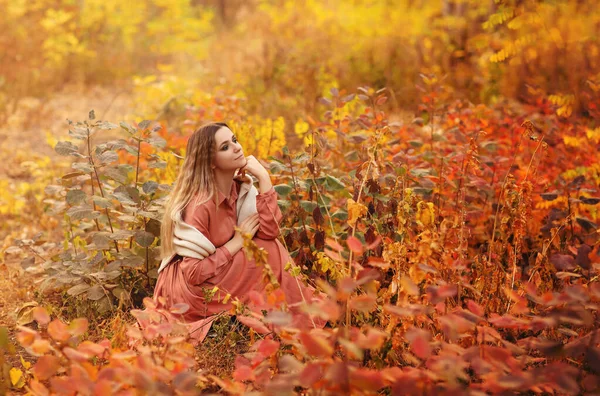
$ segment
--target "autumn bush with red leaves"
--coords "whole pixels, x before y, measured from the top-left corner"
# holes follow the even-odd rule
[[[127,394],[138,391],[158,393],[186,393],[216,387],[234,395],[254,391],[271,394],[306,393],[479,394],[515,392],[574,394],[592,392],[600,387],[600,339],[597,316],[600,301],[597,210],[600,169],[594,159],[600,136],[596,118],[575,120],[509,102],[491,107],[450,100],[442,84],[431,76],[424,76],[421,114],[411,122],[403,122],[386,113],[386,91],[361,86],[354,94],[331,89],[331,95],[321,101],[324,111],[320,120],[306,119],[309,128],[300,137],[306,145],[304,151],[285,148],[268,163],[284,214],[281,238],[295,260],[286,268],[302,281],[314,283],[327,297],[292,314],[269,274],[268,258],[249,241],[245,249],[264,265],[268,296],[252,295],[247,305],[235,300],[231,313],[249,330],[251,349],[237,357],[230,377],[209,376],[196,362],[183,325],[176,318],[186,307],[175,307],[173,312],[146,298],[145,311],[132,310],[137,323],[128,330],[125,343],[83,341],[87,322],[76,318],[69,326],[38,309],[33,313],[40,329],[21,328],[18,341],[39,359],[26,374],[33,394],[72,394],[76,389]],[[106,205],[107,216],[93,216],[111,243],[93,246],[95,231],[88,226],[80,236],[80,249],[93,258],[99,253],[108,267],[124,253],[145,258],[141,273],[126,271],[128,283],[136,275],[151,287],[151,271],[158,263],[152,252],[158,241],[147,238],[149,222],[133,223],[125,216],[115,216],[137,203],[122,197],[147,182],[160,183],[158,168],[147,166],[158,157],[145,153],[152,161],[137,161],[122,150],[120,161],[136,165],[136,173],[124,174],[123,186],[135,176],[135,186],[115,190],[122,204]],[[147,133],[137,145],[151,141],[151,134],[160,133],[164,138],[155,153],[182,150],[183,140],[176,136],[189,122],[169,126],[174,138],[169,137],[164,126],[151,130],[149,123],[142,126]],[[328,320],[324,329],[301,330],[293,325],[296,314]],[[129,230],[121,240],[107,232],[109,215],[115,213],[112,233]],[[161,205],[161,191],[154,187],[147,205]],[[89,191],[95,182],[92,178],[76,188]],[[197,122],[201,107],[186,115]],[[146,227],[140,235],[131,230],[133,225]],[[236,122],[252,122],[236,112]],[[133,135],[138,128],[124,126]],[[112,271],[125,271],[113,263]]]

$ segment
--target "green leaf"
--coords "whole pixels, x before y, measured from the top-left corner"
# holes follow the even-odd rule
[[[159,137],[151,137],[147,139],[146,138],[146,142],[152,146],[156,148],[163,148],[166,146],[166,142],[163,138]]]
[[[93,172],[94,168],[93,169],[92,165],[87,162],[76,162],[71,165],[72,168],[85,173],[89,173]]]
[[[135,205],[136,203],[125,188],[123,187],[125,186],[121,186],[112,194],[111,195],[112,197],[117,200],[122,204],[129,205]]]
[[[75,206],[69,209],[66,213],[72,220],[78,220],[86,218],[89,219],[94,219],[100,216],[100,212],[93,211],[92,206],[85,204],[79,206]]]
[[[73,143],[66,141],[61,141],[56,144],[55,149],[55,150],[59,155],[64,156],[73,155],[78,154],[78,147],[73,144]]]
[[[118,182],[119,183],[123,184],[127,182],[127,176],[126,172],[118,168],[115,168],[107,167],[103,172],[105,176]]]
[[[72,296],[76,296],[81,294],[89,290],[91,286],[86,283],[80,283],[72,287],[67,290],[67,294],[71,295]]]
[[[101,286],[99,285],[95,285],[88,289],[87,294],[87,299],[94,301],[100,300],[105,295],[103,290]]]
[[[165,161],[155,161],[157,162],[153,162],[148,165],[148,168],[165,169],[167,164],[166,163]]]
[[[107,130],[116,129],[118,126],[115,124],[105,121],[99,124],[98,123],[98,128],[103,130]]]
[[[108,249],[110,246],[110,239],[108,236],[108,232],[97,232],[92,236],[92,240],[94,244],[95,244],[97,249]]]
[[[108,164],[117,161],[119,158],[117,153],[113,151],[107,151],[97,156],[98,161],[102,164]]]
[[[66,195],[66,200],[68,204],[72,205],[76,205],[80,203],[82,203],[86,201],[87,195],[82,190],[76,189],[72,189],[74,190],[69,190]]]
[[[334,191],[340,191],[345,189],[345,187],[343,183],[338,179],[332,176],[328,175],[326,177],[326,183],[325,183],[328,189]]]
[[[101,208],[112,208],[113,206],[112,202],[106,198],[98,196],[93,196],[92,199],[95,205]]]
[[[307,212],[312,214],[317,205],[316,203],[311,201],[301,200],[300,203],[301,208]]]
[[[59,185],[47,185],[44,190],[44,193],[48,195],[53,195],[57,194],[61,192],[65,189],[63,186]]]
[[[69,129],[69,136],[79,140],[84,140],[88,139],[90,134],[88,129],[83,127],[76,127],[73,129]]]
[[[139,123],[138,124],[138,128],[142,130],[148,128],[148,127],[151,123],[151,121],[149,120],[144,120]]]
[[[155,192],[156,191],[158,187],[158,183],[154,181],[146,181],[142,186],[143,191],[147,194],[151,194]]]
[[[132,126],[127,123],[123,121],[122,120],[119,124],[120,127],[130,133],[134,133],[135,131],[135,130]]]
[[[275,186],[274,187],[274,188],[277,193],[280,197],[285,197],[294,189],[290,186],[285,184],[280,184]]]
[[[126,257],[122,261],[121,266],[124,267],[128,267],[135,268],[140,266],[144,263],[144,259],[138,256],[134,255]]]
[[[340,209],[330,215],[333,218],[338,219],[342,221],[346,221],[348,217],[347,211],[344,209]]]
[[[155,237],[152,233],[145,231],[137,231],[134,236],[135,241],[142,247],[145,248],[151,246],[154,241]]]

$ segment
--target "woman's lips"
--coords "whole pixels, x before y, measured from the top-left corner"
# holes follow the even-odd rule
[[[238,160],[244,156],[242,153],[241,155],[236,158],[235,160]]]

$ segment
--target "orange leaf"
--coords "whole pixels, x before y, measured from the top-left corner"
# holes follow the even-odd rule
[[[31,350],[34,354],[41,355],[42,355],[46,353],[51,349],[50,344],[48,340],[42,339],[36,339],[31,346]]]
[[[21,346],[26,347],[28,347],[32,345],[36,339],[38,335],[36,331],[23,326],[19,328],[19,332],[16,336],[17,340]]]
[[[376,370],[372,370],[364,368],[359,368],[350,372],[350,381],[353,388],[361,392],[368,391],[375,392],[381,388],[385,386],[382,373]]]
[[[30,387],[33,394],[39,396],[46,396],[50,394],[49,390],[42,384],[38,381],[36,379],[32,379],[29,383],[29,387]]]
[[[96,396],[103,396],[113,394],[114,392],[112,388],[111,382],[105,379],[101,380],[100,380],[94,385],[94,389],[93,394]]]
[[[32,369],[32,372],[37,379],[43,381],[48,379],[54,375],[58,370],[60,366],[60,362],[59,358],[53,355],[45,355],[40,357]]]
[[[64,342],[70,339],[71,335],[68,326],[58,319],[56,319],[49,323],[48,328],[48,334],[56,341],[60,341]]]
[[[88,328],[88,320],[85,318],[77,318],[72,321],[68,327],[70,332],[72,336],[79,336],[84,335]]]

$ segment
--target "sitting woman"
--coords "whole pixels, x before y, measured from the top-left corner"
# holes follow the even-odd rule
[[[283,268],[292,260],[286,249],[277,239],[282,215],[277,203],[277,195],[271,183],[269,172],[252,156],[245,157],[242,147],[226,123],[211,123],[200,128],[189,138],[185,159],[166,206],[161,231],[161,252],[163,257],[153,298],[164,297],[169,306],[183,302],[190,307],[183,317],[189,324],[191,337],[199,343],[204,339],[216,314],[231,309],[231,300],[237,298],[244,303],[248,302],[248,292],[255,291],[265,295],[265,285],[263,281],[263,268],[247,257],[244,251],[242,234],[250,234],[256,244],[268,252],[267,260],[284,294],[289,307],[297,306],[304,301],[310,302],[313,296],[313,289],[305,286]],[[242,174],[249,173],[258,180],[258,190],[253,186],[251,177]],[[323,327],[323,323],[315,319],[307,322]],[[214,296],[209,296],[215,285],[219,289]],[[232,298],[225,304],[223,299],[228,293]]]

